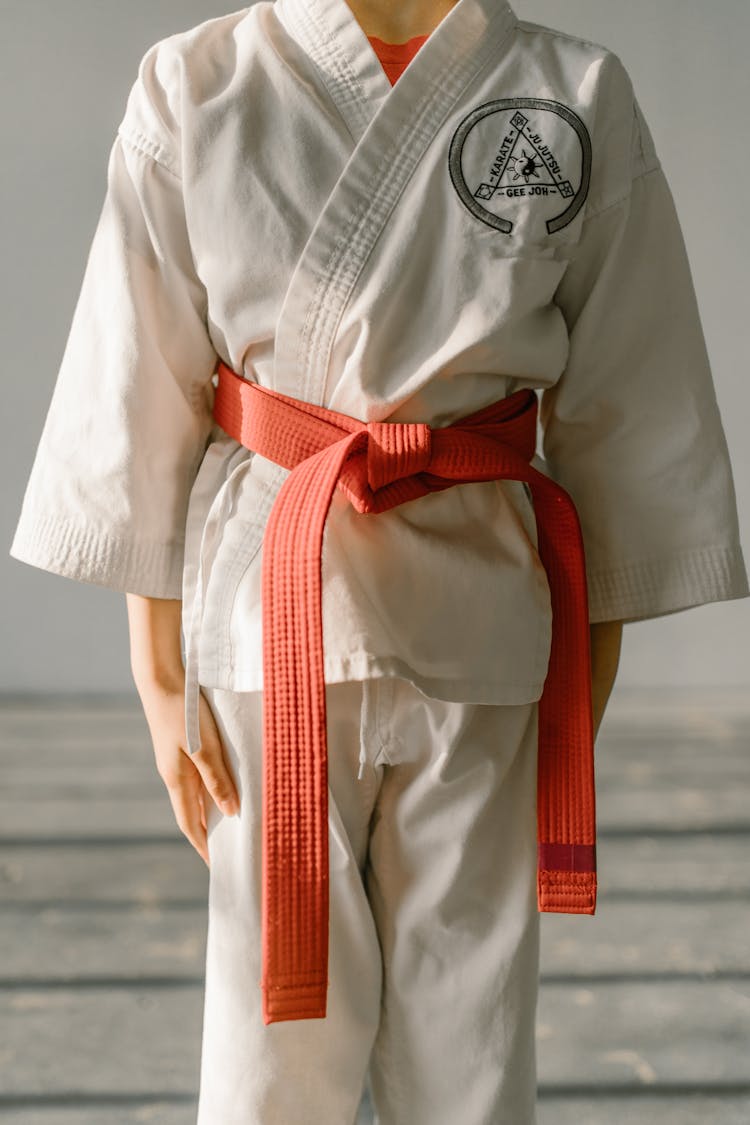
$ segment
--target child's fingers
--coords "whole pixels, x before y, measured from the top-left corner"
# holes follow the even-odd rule
[[[144,710],[150,729],[158,771],[167,789],[178,826],[209,866],[207,800],[209,796],[226,816],[239,812],[239,798],[214,718],[207,700],[200,694],[200,726],[201,748],[192,756],[185,751],[184,693],[175,691],[149,690],[143,688]]]
[[[232,816],[239,812],[239,797],[236,786],[228,765],[219,733],[208,702],[201,693],[200,702],[200,732],[201,744],[200,749],[191,755],[191,761],[199,772],[207,793],[225,815]]]
[[[199,795],[201,783],[199,775],[195,771],[192,777],[184,774],[176,785],[167,787],[177,825],[203,859],[207,866],[210,866],[207,842],[207,830],[202,818],[201,804]]]
[[[200,816],[202,826],[207,833],[207,830],[206,799],[208,795],[204,787],[201,785],[199,792]]]

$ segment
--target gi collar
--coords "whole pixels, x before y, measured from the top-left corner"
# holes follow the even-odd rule
[[[380,107],[403,82],[413,87],[415,96],[430,78],[458,70],[489,41],[498,49],[519,22],[508,0],[459,0],[430,35],[393,89],[365,33],[345,0],[276,0],[274,7],[281,22],[315,63],[334,101],[357,141]]]

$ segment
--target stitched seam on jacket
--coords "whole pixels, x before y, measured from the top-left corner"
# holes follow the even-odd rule
[[[722,557],[735,555],[740,547],[739,540],[723,543],[705,543],[660,554],[643,557],[612,567],[602,567],[589,571],[590,580],[614,579],[640,573],[646,570],[656,568],[673,567],[681,561],[709,555]]]
[[[611,55],[615,53],[603,44],[597,41],[566,33],[560,30],[529,20],[519,19],[517,26],[527,35],[544,35],[550,38],[559,39],[578,45],[588,46]]]
[[[633,177],[627,192],[612,202],[597,210],[586,214],[583,220],[584,224],[590,220],[602,216],[630,199],[632,192],[633,185],[644,178],[662,170],[661,163],[644,171],[639,173]]]
[[[160,145],[139,132],[134,130],[126,132],[122,126],[118,130],[118,134],[127,145],[140,154],[152,160],[176,179],[181,182],[181,177],[165,159],[166,150]]]

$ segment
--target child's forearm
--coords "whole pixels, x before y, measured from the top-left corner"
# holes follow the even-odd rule
[[[126,593],[130,638],[131,667],[135,683],[138,688],[156,685],[162,688],[179,689],[184,683],[184,668],[181,650],[181,615],[182,603],[180,599],[161,599]]]
[[[598,731],[616,676],[619,660],[623,625],[622,621],[590,623],[593,718],[595,733]]]

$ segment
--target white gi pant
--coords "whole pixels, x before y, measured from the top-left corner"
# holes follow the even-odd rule
[[[539,919],[536,902],[536,788],[537,704],[503,706],[432,700],[403,678],[387,678],[326,684],[329,770],[330,936],[327,1018],[263,1024],[261,1012],[260,900],[261,896],[262,693],[204,688],[232,766],[240,794],[241,814],[227,819],[209,801],[208,832],[210,871],[206,974],[198,1125],[354,1125],[367,1072],[378,1125],[535,1125],[536,1064],[534,1035],[538,983]],[[364,773],[357,780],[360,745],[365,755]]]

